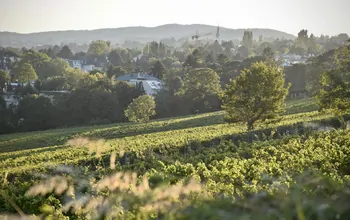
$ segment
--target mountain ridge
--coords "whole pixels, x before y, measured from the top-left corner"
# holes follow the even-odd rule
[[[201,24],[165,24],[153,27],[136,26],[113,28],[105,28],[89,30],[62,30],[28,33],[6,32],[0,32],[0,46],[15,46],[20,47],[25,46],[50,45],[65,43],[73,43],[82,44],[91,42],[93,40],[108,40],[114,43],[121,43],[127,40],[134,41],[138,41],[144,43],[154,40],[158,41],[165,38],[171,38],[173,37],[177,39],[184,38],[189,38],[196,33],[197,30],[199,34],[213,33],[208,37],[214,39],[217,27],[216,26]],[[242,37],[245,30],[253,31],[254,38],[257,38],[261,35],[270,38],[276,38],[295,39],[294,35],[274,29],[265,28],[229,29],[231,28],[220,27],[220,39],[225,40],[240,40]]]

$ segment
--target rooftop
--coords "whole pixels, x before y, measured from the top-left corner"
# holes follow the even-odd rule
[[[122,76],[117,77],[116,80],[126,81],[135,80],[142,80],[155,81],[159,81],[161,80],[157,78],[145,73],[129,73],[131,74],[126,74]]]

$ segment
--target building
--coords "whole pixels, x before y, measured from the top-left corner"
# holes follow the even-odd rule
[[[81,69],[84,71],[90,72],[91,71],[97,69],[97,70],[101,70],[103,68],[99,68],[94,65],[83,65]]]
[[[162,81],[159,79],[148,74],[142,73],[130,73],[132,74],[127,74],[116,78],[116,80],[125,81],[126,81],[134,85],[135,85],[138,83],[142,83],[144,89],[146,93],[147,94],[152,96],[153,95],[157,94],[157,93],[162,87]]]
[[[72,68],[82,69],[83,63],[83,61],[79,60],[67,60],[69,59],[66,60]]]
[[[69,64],[72,68],[78,69],[82,70],[86,72],[89,72],[93,70],[102,70],[102,67],[96,67],[95,65],[91,64],[85,64],[87,63],[83,60],[73,60],[65,59]]]

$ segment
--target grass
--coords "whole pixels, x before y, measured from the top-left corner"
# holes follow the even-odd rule
[[[347,144],[350,138],[348,130],[336,130],[329,132],[308,132],[303,123],[325,119],[333,116],[315,112],[316,106],[312,99],[288,101],[286,112],[281,118],[258,124],[254,132],[247,132],[245,125],[241,123],[231,124],[223,123],[224,112],[218,112],[165,119],[154,120],[148,123],[124,123],[96,126],[90,126],[6,135],[0,136],[0,172],[4,174],[0,181],[0,212],[12,213],[16,211],[5,198],[10,198],[26,213],[39,214],[45,206],[52,211],[55,206],[58,216],[62,217],[66,214],[71,217],[78,213],[61,213],[60,209],[67,200],[67,195],[54,197],[48,189],[53,184],[35,185],[41,176],[50,176],[73,183],[78,196],[94,194],[95,179],[109,187],[111,180],[128,190],[120,194],[118,188],[106,192],[104,188],[98,195],[104,195],[111,205],[106,208],[118,210],[120,202],[130,208],[123,211],[128,218],[122,219],[142,219],[133,215],[138,206],[149,207],[153,200],[147,195],[139,195],[138,192],[144,190],[145,185],[141,184],[134,199],[129,190],[131,186],[122,181],[137,183],[136,177],[150,182],[150,186],[164,187],[153,191],[161,193],[151,198],[162,198],[168,194],[176,196],[180,191],[186,192],[195,186],[182,189],[176,187],[175,183],[185,183],[185,179],[192,178],[200,183],[198,187],[204,192],[198,198],[192,195],[186,200],[181,199],[181,204],[189,207],[183,210],[172,207],[162,207],[170,201],[159,200],[161,215],[171,213],[181,219],[230,219],[234,217],[238,219],[298,219],[308,213],[317,214],[327,219],[336,214],[346,215],[343,209],[331,212],[320,212],[319,208],[326,203],[335,208],[342,204],[348,197],[346,193],[348,189],[341,185],[349,176],[348,157],[350,150]],[[332,178],[336,185],[324,185],[323,191],[334,193],[338,189],[343,198],[330,201],[328,196],[316,192],[320,189],[319,173]],[[29,197],[25,194],[33,184],[36,192],[42,190],[49,194],[44,197]],[[293,183],[305,169],[315,170],[304,182]],[[294,136],[270,135],[265,129],[288,131]],[[108,175],[115,172],[135,172],[133,177],[116,179],[116,174]],[[295,195],[302,196],[309,204],[302,203],[299,209],[295,211],[295,204],[300,201]],[[85,207],[87,211],[101,217],[98,209],[90,209]],[[71,200],[80,204],[80,198]],[[98,198],[91,196],[91,202]],[[297,132],[300,127],[303,135]],[[50,181],[57,184],[61,181]],[[119,155],[118,151],[125,152]]]
[[[39,168],[43,169],[52,165],[63,164],[69,164],[73,165],[81,162],[89,160],[90,155],[88,149],[82,148],[73,148],[65,143],[70,139],[80,137],[86,137],[92,139],[105,139],[105,145],[109,145],[106,151],[120,150],[131,151],[141,151],[150,148],[162,148],[181,147],[190,142],[200,142],[223,138],[229,135],[242,134],[246,132],[245,124],[237,124],[233,125],[225,124],[223,120],[224,112],[216,112],[214,113],[203,114],[192,116],[187,116],[176,118],[157,120],[145,124],[129,123],[94,126],[80,127],[65,129],[60,129],[38,132],[34,132],[14,134],[0,136],[0,172],[6,172],[13,173],[31,171]],[[282,117],[280,121],[274,123],[258,125],[257,129],[262,129],[294,124],[300,122],[314,121],[330,117],[329,115],[322,115],[317,112],[310,112],[308,113],[288,114]],[[301,112],[311,109],[313,104],[310,100],[298,100],[288,103],[287,108],[287,112]],[[302,108],[295,109],[297,106]]]

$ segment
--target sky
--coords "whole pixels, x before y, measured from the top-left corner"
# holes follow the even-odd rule
[[[0,0],[0,31],[6,31],[24,33],[28,33],[61,30],[86,30],[134,26],[145,26],[152,27],[169,23],[188,24],[199,24],[218,25],[228,28],[266,28],[275,29],[296,35],[302,29],[308,29],[312,33],[318,36],[322,34],[331,35],[342,33],[350,33],[350,0],[229,0]]]

